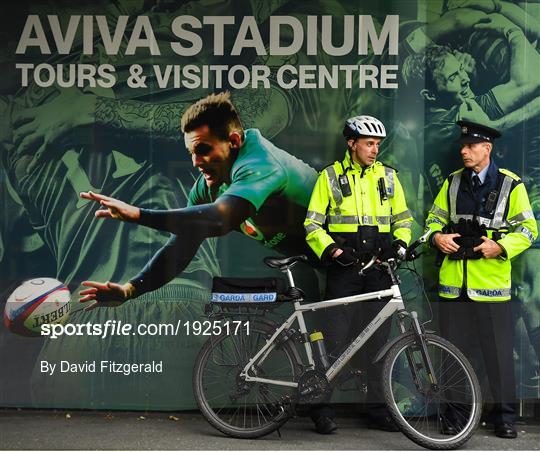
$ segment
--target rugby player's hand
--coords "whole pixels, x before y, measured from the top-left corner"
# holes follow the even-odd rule
[[[464,102],[460,105],[458,114],[460,119],[464,120],[468,120],[486,125],[487,126],[495,128],[491,119],[487,115],[479,104],[473,99],[464,99]]]
[[[470,8],[458,8],[446,12],[442,16],[432,23],[430,28],[436,28],[432,30],[427,29],[429,38],[430,37],[436,42],[441,38],[452,35],[457,32],[470,29],[471,28],[482,19],[488,17],[485,12]]]
[[[514,29],[522,34],[522,30],[516,24],[506,17],[501,14],[489,14],[487,17],[478,22],[479,23],[474,24],[473,28],[479,30],[491,30],[499,33],[502,35],[506,35],[510,31]]]
[[[465,52],[461,52],[455,49],[452,53],[456,58],[465,72],[470,76],[475,77],[476,75],[476,62],[474,58],[471,54]]]
[[[100,203],[105,209],[100,209],[95,212],[95,216],[98,218],[111,218],[128,222],[135,222],[139,220],[140,216],[140,208],[128,204],[122,201],[100,194],[91,191],[87,192],[81,192],[80,197],[84,199],[92,200]]]
[[[30,171],[39,164],[49,150],[58,148],[58,144],[81,142],[82,128],[88,129],[94,123],[96,99],[95,95],[82,93],[78,88],[64,90],[54,99],[42,105],[22,109],[13,114],[13,141],[19,153],[24,154],[32,153],[33,159],[27,171]]]
[[[124,284],[123,285],[111,282],[103,283],[92,281],[85,281],[81,284],[89,289],[80,290],[79,295],[83,296],[79,300],[80,303],[94,302],[90,304],[83,310],[89,311],[99,307],[116,307],[121,305],[126,301],[133,297],[135,290],[132,284],[128,283]]]
[[[451,10],[459,8],[467,8],[476,9],[484,12],[489,14],[496,11],[497,5],[494,0],[490,1],[482,0],[449,0],[447,6],[448,10]]]

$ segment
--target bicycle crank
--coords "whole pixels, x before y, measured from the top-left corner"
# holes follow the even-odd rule
[[[298,402],[304,404],[320,402],[330,391],[330,385],[325,374],[323,372],[316,370],[306,370],[301,376],[298,382]]]

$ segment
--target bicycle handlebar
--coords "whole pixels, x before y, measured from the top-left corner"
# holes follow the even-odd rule
[[[415,250],[421,245],[427,242],[428,238],[432,231],[428,230],[407,248],[404,254],[397,257],[389,260],[393,260],[399,264],[404,261],[411,261],[417,259],[421,253],[416,254]],[[377,254],[373,256],[370,261],[364,266],[360,269],[359,274],[363,276],[365,275],[367,270],[377,264],[378,258]],[[385,264],[382,261],[381,264]]]
[[[416,254],[415,250],[421,245],[427,242],[427,241],[429,237],[432,232],[430,229],[426,229],[428,230],[407,248],[405,260],[411,261],[414,260],[420,256],[420,254]]]
[[[360,269],[359,273],[362,277],[363,276],[367,273],[364,273],[375,264],[378,258],[376,255],[373,255],[373,256],[369,262],[363,267]]]

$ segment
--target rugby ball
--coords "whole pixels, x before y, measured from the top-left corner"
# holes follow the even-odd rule
[[[4,315],[4,324],[11,332],[25,336],[39,336],[41,331],[41,324],[64,323],[68,318],[70,307],[70,292],[64,283],[52,278],[34,278],[19,285],[9,297],[5,306]]]

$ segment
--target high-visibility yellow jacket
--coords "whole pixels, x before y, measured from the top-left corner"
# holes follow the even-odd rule
[[[305,222],[306,240],[317,256],[322,259],[331,249],[341,246],[334,243],[336,235],[349,236],[359,231],[362,226],[376,226],[379,233],[390,235],[408,244],[411,238],[412,216],[407,207],[403,189],[398,179],[396,170],[379,162],[365,168],[352,161],[348,150],[342,163],[338,161],[322,170],[317,181],[311,197]],[[346,175],[350,187],[351,195],[347,196],[340,187],[339,176]],[[380,192],[380,178],[384,181],[385,194]]]
[[[497,180],[495,184],[497,196],[493,211],[488,213],[482,210],[479,215],[467,200],[467,173],[462,169],[451,174],[445,181],[434,202],[425,224],[432,232],[441,231],[451,222],[456,224],[460,219],[473,220],[486,226],[488,237],[492,238],[497,231],[496,240],[505,251],[496,259],[482,259],[451,260],[445,255],[439,274],[439,296],[448,299],[454,299],[466,293],[470,299],[481,302],[501,302],[511,299],[511,259],[532,245],[537,236],[537,224],[531,208],[526,189],[519,177],[510,171],[496,168]],[[433,235],[429,237],[431,244]]]

